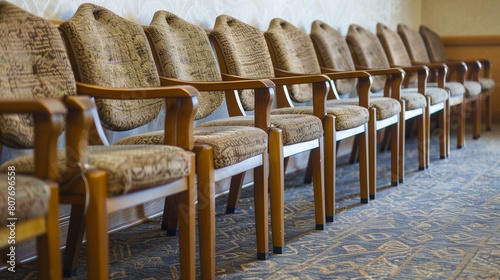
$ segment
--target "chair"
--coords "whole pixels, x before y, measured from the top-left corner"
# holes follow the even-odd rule
[[[24,99],[11,95],[7,85],[0,90],[0,144],[15,147],[27,145],[35,149],[36,167],[33,174],[27,175],[18,174],[15,165],[8,165],[0,174],[0,214],[0,247],[6,256],[7,270],[15,273],[18,260],[16,249],[21,242],[36,237],[38,268],[38,278],[43,279],[61,279],[61,271],[59,231],[59,198],[57,180],[58,176],[56,168],[51,165],[49,160],[54,158],[56,154],[57,138],[62,127],[62,116],[66,110],[60,100],[48,100],[29,98],[30,92],[24,91]],[[10,51],[15,49],[10,40],[3,40],[0,56],[5,65],[10,65],[19,58]],[[1,38],[6,38],[6,22],[13,21],[12,17],[0,21],[1,31]],[[24,134],[20,129],[19,123],[32,123],[31,130]],[[0,73],[0,82],[5,85],[7,81],[10,71]],[[0,12],[3,16],[10,7],[4,3],[0,2]],[[15,114],[32,114],[32,116],[22,115],[12,115]]]
[[[68,111],[65,123],[66,148],[57,153],[51,149],[47,164],[42,164],[39,154],[17,157],[4,163],[0,169],[7,172],[10,166],[15,166],[17,174],[32,174],[36,169],[41,176],[47,173],[59,183],[60,202],[72,204],[69,233],[70,239],[66,244],[65,260],[77,261],[79,256],[71,254],[77,252],[86,227],[88,274],[88,279],[108,279],[108,213],[140,204],[161,197],[174,195],[179,215],[179,235],[180,271],[183,278],[195,279],[195,229],[194,154],[188,151],[193,148],[192,126],[196,108],[196,90],[191,87],[149,88],[136,88],[132,89],[96,87],[75,84],[74,76],[59,32],[52,23],[29,13],[9,3],[1,2],[0,21],[3,30],[8,30],[9,38],[2,41],[9,43],[13,52],[7,52],[6,60],[13,63],[5,63],[7,77],[17,79],[18,83],[1,83],[12,86],[6,93],[11,96],[44,98],[66,96],[63,100]],[[88,129],[93,120],[91,112],[94,107],[89,98],[75,96],[78,92],[93,93],[100,97],[139,99],[163,98],[177,101],[171,102],[174,113],[167,116],[166,124],[173,125],[167,128],[165,145],[103,146],[87,146]],[[40,138],[33,139],[30,133],[30,119],[18,119],[12,123],[19,133],[15,133],[20,139],[29,140],[47,151],[49,145]],[[50,131],[48,127],[41,127],[44,134]],[[18,147],[29,148],[25,141]],[[57,125],[52,132],[61,132]],[[16,36],[11,36],[14,29]],[[133,101],[127,104],[132,107]]]
[[[449,94],[445,87],[445,78],[447,73],[447,69],[446,65],[440,64],[427,64],[425,66],[439,73],[438,78],[438,86],[430,86],[425,88],[425,93],[430,99],[426,108],[426,144],[427,158],[426,163],[428,166],[430,159],[429,155],[430,151],[429,145],[430,143],[430,128],[431,124],[430,120],[432,114],[437,114],[439,119],[440,153],[440,159],[446,158],[448,149],[446,145],[448,144],[449,130],[447,126],[449,122],[447,110],[449,110]],[[390,30],[385,24],[377,23],[377,35],[384,49],[391,67],[407,67],[412,66],[412,64],[403,42],[397,32]],[[411,76],[407,76],[406,82],[406,86],[414,87],[418,87],[416,83],[410,84]]]
[[[401,182],[404,180],[405,128],[406,119],[418,117],[419,125],[419,169],[425,169],[425,132],[424,110],[426,103],[425,97],[421,95],[413,93],[401,93],[401,81],[390,88],[386,84],[395,78],[390,76],[401,72],[401,68],[389,68],[388,63],[380,65],[383,57],[377,47],[378,40],[368,35],[365,39],[365,30],[360,28],[358,34],[355,26],[351,25],[349,29],[351,42],[348,46],[348,41],[337,31],[326,23],[317,20],[313,22],[310,35],[317,51],[320,66],[339,71],[349,71],[357,69],[364,70],[374,76],[374,83],[372,86],[372,92],[375,92],[373,105],[377,110],[376,121],[382,123],[376,125],[377,131],[385,127],[383,120],[387,118],[387,114],[383,115],[382,112],[387,111],[386,105],[376,103],[375,101],[382,96],[386,98],[391,97],[398,100],[400,113],[399,118],[399,149],[399,168],[398,177],[392,180],[394,186],[394,180]],[[352,91],[352,84],[347,84],[343,85],[339,85],[339,94],[345,96]],[[426,78],[426,72],[424,70],[419,72],[420,77],[424,82]],[[362,64],[358,61],[358,57],[364,59]],[[364,52],[374,55],[365,57]],[[373,145],[374,153],[376,153],[376,144]],[[408,69],[410,72],[415,70]]]
[[[276,72],[283,76],[292,75],[316,74],[323,73],[333,79],[338,83],[342,83],[346,79],[338,79],[344,75],[333,70],[321,69],[315,51],[314,46],[308,34],[283,19],[275,18],[270,22],[268,30],[264,33]],[[381,103],[387,106],[380,113],[386,115],[389,120],[384,126],[390,126],[396,131],[398,126],[397,116],[400,108],[398,100],[384,99],[374,100],[369,97],[370,86],[362,86],[362,80],[359,84],[360,98],[348,102],[340,99],[335,90],[335,84],[331,86],[330,99],[327,103],[328,113],[335,116],[337,131],[335,132],[337,141],[359,134],[360,130],[349,125],[345,120],[354,119],[359,115],[360,105],[370,114],[365,131],[369,145],[368,168],[369,172],[370,198],[375,199],[376,181],[376,155],[372,150],[376,142],[375,117],[376,113],[374,108],[370,108],[369,104]],[[285,100],[306,101],[302,96],[312,91],[302,84],[302,88],[294,87],[289,87],[290,98]],[[394,147],[393,167],[394,181],[397,181],[397,147]],[[285,102],[279,107],[294,107],[292,102]],[[360,73],[355,71],[345,73]],[[392,142],[397,144],[397,138]],[[351,74],[350,78],[356,77]],[[395,133],[396,138],[399,133]],[[359,166],[363,169],[367,167]]]
[[[196,154],[196,169],[198,193],[198,216],[202,278],[215,278],[215,182],[235,176],[242,180],[244,172],[254,170],[255,219],[257,240],[257,258],[262,259],[268,258],[268,150],[268,133],[279,134],[279,129],[270,128],[269,112],[273,96],[273,84],[267,80],[246,82],[234,83],[230,86],[217,83],[201,87],[205,92],[199,95],[198,103],[199,109],[194,119],[201,119],[212,114],[223,103],[223,94],[214,90],[256,88],[255,117],[248,120],[253,123],[246,127],[238,126],[196,127],[193,132],[194,150]],[[160,112],[161,100],[155,101],[154,108],[144,110],[145,104],[136,107],[122,101],[113,101],[103,100],[98,97],[106,97],[98,89],[103,86],[122,87],[159,87],[161,82],[151,49],[142,26],[125,19],[100,6],[89,4],[82,4],[71,19],[61,24],[60,28],[68,49],[77,81],[95,85],[82,88],[81,92],[95,97],[101,123],[105,128],[113,130],[129,130],[150,121]],[[132,135],[115,142],[113,146],[137,144],[147,144],[153,147],[171,139],[167,130]],[[174,234],[177,223],[168,199],[165,203],[162,228],[168,230],[169,234]],[[321,133],[311,123],[311,132],[304,136],[320,137]],[[170,109],[177,103],[167,102],[166,107],[166,117],[177,112]],[[129,119],[142,119],[142,122],[131,125],[122,122]],[[183,129],[194,127],[193,122],[178,128]],[[117,113],[118,108],[123,108],[125,114]],[[171,64],[181,71],[180,64]],[[207,71],[207,76],[215,73]]]
[[[240,98],[231,87],[232,83],[251,81],[222,81],[216,59],[204,30],[185,21],[171,13],[161,11],[156,13],[150,25],[146,30],[149,36],[153,51],[157,55],[162,75],[173,79],[164,79],[166,84],[190,84],[201,90],[206,83],[192,81],[217,81],[222,84],[227,84],[226,91],[228,110],[231,118],[201,124],[202,127],[225,125],[237,125],[252,126],[254,117],[248,116],[246,111],[240,106]],[[272,127],[278,128],[283,132],[279,134],[272,130],[268,131],[269,139],[271,197],[271,213],[273,244],[273,252],[282,254],[284,243],[284,162],[283,155],[287,156],[313,149],[313,161],[316,167],[314,178],[314,187],[316,210],[316,229],[324,229],[324,217],[322,187],[323,170],[317,165],[320,161],[321,145],[322,130],[320,120],[314,116],[300,115],[279,115],[271,114],[270,121]],[[233,213],[237,206],[241,188],[241,178],[231,185],[227,209],[227,213]],[[246,103],[250,103],[248,111],[254,111],[254,99],[251,95],[247,95]],[[207,75],[207,72],[217,74]]]
[[[479,84],[465,80],[465,76],[467,68],[465,63],[457,61],[444,64],[448,67],[449,71],[446,77],[445,87],[450,93],[449,102],[450,110],[455,109],[459,118],[457,126],[457,148],[462,148],[465,144],[465,119],[467,99],[474,103],[475,97],[480,92],[480,88]],[[397,28],[398,33],[402,39],[413,65],[425,65],[431,63],[430,59],[427,52],[424,41],[418,32],[405,25],[399,24]],[[449,155],[450,145],[447,145],[448,149],[447,155],[448,153]],[[448,125],[450,130],[452,128],[451,123]],[[452,74],[454,73],[455,77],[456,78],[452,79]],[[466,98],[466,95],[471,95],[470,98]],[[477,68],[476,64],[473,68]]]
[[[319,89],[319,83],[330,83],[329,77],[319,75],[299,75],[284,77],[277,77],[274,71],[271,58],[263,32],[230,16],[222,15],[217,18],[213,30],[209,33],[217,54],[224,79],[229,80],[260,78],[270,78],[277,86],[277,105],[285,104],[288,97],[285,87],[312,83],[312,91],[302,94],[303,101],[310,101],[314,106],[287,108],[276,108],[271,111],[271,115],[275,117],[293,115],[297,116],[314,115],[322,119],[324,144],[325,194],[326,220],[333,223],[335,211],[335,170],[334,161],[336,153],[335,148],[336,136],[342,139],[351,134],[362,134],[364,143],[362,147],[360,170],[360,188],[362,202],[368,203],[367,149],[366,142],[366,124],[368,117],[368,110],[357,106],[340,106],[336,109],[326,108],[326,91]],[[283,146],[285,158],[302,150],[293,150],[293,145]],[[245,92],[241,92],[239,96],[243,108],[251,108],[252,104],[246,101]],[[363,80],[363,88],[369,88],[370,84],[369,77],[366,73],[359,73]],[[310,165],[313,171],[320,168],[314,158],[315,154],[311,152]],[[351,78],[354,74],[339,75]],[[344,132],[336,133],[336,127]],[[313,183],[316,187],[316,178]],[[367,104],[369,100],[364,100]]]
[[[474,94],[470,88],[474,85],[469,81],[479,82],[481,88],[481,92],[477,98],[476,111],[473,117],[473,136],[475,140],[480,137],[481,128],[482,104],[481,104],[484,99],[486,114],[486,129],[491,131],[492,119],[492,108],[491,95],[494,90],[495,85],[495,81],[491,79],[490,75],[491,71],[491,64],[489,59],[468,60],[458,59],[450,59],[447,57],[444,45],[439,35],[435,31],[424,25],[420,25],[419,32],[423,39],[430,59],[433,62],[449,63],[455,61],[462,61],[469,65],[472,69],[469,73],[468,81],[465,84],[469,95],[473,96]],[[480,64],[482,71],[477,71],[478,63]]]

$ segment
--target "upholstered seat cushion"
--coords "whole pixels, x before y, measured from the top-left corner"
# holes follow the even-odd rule
[[[341,104],[333,100],[329,101],[327,109],[327,114],[332,115],[336,117],[336,130],[339,131],[357,127],[364,124],[368,122],[369,114],[367,109],[362,107],[346,104]],[[273,114],[302,114],[313,115],[313,108],[310,106],[297,106],[299,107],[283,108],[272,110]]]
[[[379,96],[371,96],[370,99],[370,105],[377,109],[376,110],[377,120],[381,120],[386,119],[395,115],[401,112],[401,107],[400,103],[396,100],[392,98],[383,97]],[[343,104],[358,105],[360,101],[356,98],[346,98],[348,99],[332,100],[327,101],[327,106],[333,106],[336,104]]]
[[[115,145],[111,146],[90,146],[88,150],[89,154],[88,162],[91,167],[102,170],[107,171],[108,196],[113,196],[127,193],[167,183],[188,175],[190,171],[190,153],[178,147],[173,146],[155,145],[150,145],[122,146]],[[31,174],[34,169],[34,165],[33,156],[28,155],[15,158],[8,161],[0,167],[0,171],[6,171],[8,166],[15,166],[17,172],[25,174]],[[66,170],[66,154],[64,150],[60,150],[58,156],[58,164],[59,174],[63,174]]]
[[[481,84],[479,82],[471,81],[467,80],[469,81],[465,81],[464,85],[466,89],[466,96],[468,97],[472,97],[476,96],[480,94],[482,90]]]
[[[479,81],[483,90],[487,90],[491,89],[495,87],[495,81],[493,79],[487,78],[480,78]]]
[[[321,120],[316,117],[307,115],[288,115],[290,114],[282,115],[277,114],[275,115],[271,115],[271,127],[275,127],[282,130],[283,144],[286,145],[294,144],[317,139],[323,136],[323,132]],[[243,116],[241,117],[233,117],[207,122],[202,124],[198,127],[230,126],[244,126],[244,129],[254,126],[254,116]]]
[[[0,209],[2,209],[0,216],[0,226],[5,227],[9,222],[8,218],[17,218],[16,222],[20,222],[44,215],[47,213],[48,205],[48,201],[50,194],[50,190],[46,183],[34,177],[17,174],[18,172],[16,167],[16,175],[14,176],[15,180],[10,180],[6,173],[0,173]],[[9,194],[8,192],[9,182],[14,182],[15,195],[10,197],[15,198],[15,211],[13,216],[9,215],[10,211],[8,211],[9,201]]]
[[[235,164],[244,160],[260,154],[266,150],[268,134],[261,129],[255,128],[233,126],[219,127],[199,127],[194,128],[195,144],[201,145],[204,144],[211,146],[214,152],[214,168],[220,168]],[[156,131],[124,138],[116,142],[115,145],[124,145],[139,144],[158,145],[164,142],[164,131]]]
[[[458,82],[457,82],[449,81],[451,82],[446,82],[445,87],[450,93],[450,96],[462,96],[466,91],[464,85]],[[438,86],[437,83],[433,82],[427,83],[427,86],[430,87],[436,87]]]
[[[444,89],[436,87],[426,87],[426,91],[425,96],[430,96],[432,105],[440,103],[446,101],[448,98],[449,92],[445,89]],[[402,98],[406,98],[406,95],[410,93],[414,93],[413,94],[417,92],[416,85],[412,84],[416,87],[410,86],[409,88],[405,88],[401,90],[402,94]]]

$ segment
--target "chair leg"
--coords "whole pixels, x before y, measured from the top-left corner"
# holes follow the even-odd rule
[[[181,277],[184,279],[195,279],[196,275],[195,264],[196,255],[195,254],[195,212],[195,172],[191,172],[187,179],[188,188],[187,190],[175,196],[179,215],[178,214],[179,228],[179,241],[180,263]],[[191,158],[191,170],[195,170],[195,158],[193,154]]]
[[[71,209],[70,218],[65,251],[64,257],[63,272],[63,277],[69,277],[73,276],[77,274],[78,260],[79,260],[82,243],[85,230],[85,206],[80,204],[72,204]]]
[[[445,149],[447,159],[450,155],[451,147],[451,112],[450,101],[448,97],[448,101],[447,99],[445,104],[446,112],[445,116],[446,120],[446,131],[445,129],[446,135],[446,140],[445,145],[446,143],[446,149]]]
[[[272,129],[268,131],[269,144],[268,142],[269,160],[269,185],[271,209],[271,223],[273,247],[273,252],[281,255],[284,244],[284,169],[282,131],[277,129]],[[258,251],[258,259],[267,259],[268,255],[267,250],[262,249]],[[268,219],[266,215],[266,221]]]
[[[307,167],[305,173],[304,180],[304,184],[311,184],[312,182],[313,171],[312,166],[312,158],[310,154],[309,154]]]
[[[428,125],[430,117],[426,108],[426,112],[417,118],[417,122],[418,130],[417,128],[418,148],[418,169],[423,170],[427,168],[427,164],[429,156],[429,145],[430,129]]]
[[[326,222],[334,222],[335,208],[336,170],[336,153],[337,145],[335,127],[335,119],[332,115],[328,115],[323,118],[324,140],[324,180],[325,188],[324,192],[325,196],[325,204]]]
[[[238,205],[242,189],[245,173],[245,172],[233,176],[231,179],[229,192],[227,204],[226,209],[226,213],[230,214],[234,214],[235,210]]]
[[[88,279],[107,279],[109,274],[108,270],[109,256],[108,233],[108,215],[106,206],[107,192],[106,172],[97,170],[88,173],[86,175],[89,185],[89,201],[86,218],[87,246]]]
[[[354,139],[353,143],[350,157],[349,162],[351,164],[353,164],[357,162],[358,161],[359,143],[359,137],[358,135],[354,137]]]
[[[447,122],[446,118],[447,114],[446,109],[446,105],[438,114],[439,129],[440,153],[440,157],[441,159],[445,159],[447,157],[446,152],[446,143],[448,140],[446,139],[447,135]]]
[[[464,147],[465,145],[465,127],[466,119],[465,121],[466,106],[466,102],[464,97],[464,101],[459,105],[458,106],[458,114],[459,122],[457,132],[457,148],[460,149]]]
[[[491,97],[493,89],[490,89],[485,96],[484,101],[486,116],[486,129],[487,131],[491,131],[492,127],[492,112],[493,114],[492,107]]]
[[[370,200],[374,200],[376,195],[377,177],[376,179],[377,165],[377,131],[376,108],[369,108],[369,118],[368,133],[369,141],[368,139],[369,162],[369,184]]]
[[[475,105],[475,109],[474,107],[472,108],[473,112],[473,139],[475,140],[480,138],[481,130],[481,118],[482,112],[481,105],[483,97],[482,93],[478,95],[473,103],[471,103]]]
[[[175,208],[174,198],[170,196],[165,198],[164,206],[164,210],[163,214],[162,219],[161,229],[167,232],[167,236],[174,236],[177,234],[178,216],[177,218],[178,214],[176,207]]]
[[[198,220],[199,232],[204,234],[199,234],[199,245],[200,257],[201,277],[204,279],[215,279],[215,196],[214,167],[213,151],[211,147],[207,146],[195,146],[194,149],[196,156],[197,185],[198,189]]]
[[[359,152],[360,150],[359,161],[360,187],[360,193],[361,203],[368,203],[369,199],[369,165],[368,160],[369,156],[368,141],[368,127],[369,126],[365,125],[365,132],[360,135]]]
[[[319,147],[312,150],[311,153],[314,159],[314,169],[313,180],[314,198],[315,210],[316,230],[323,230],[325,223],[325,215],[324,176],[324,168],[323,161],[324,149],[323,138],[319,138]]]
[[[255,219],[256,231],[257,253],[257,260],[266,260],[269,256],[269,231],[268,226],[269,204],[268,174],[268,163],[269,161],[267,153],[262,154],[263,159],[263,163],[261,166],[254,168],[254,197]]]
[[[62,278],[60,251],[59,226],[58,220],[59,218],[59,188],[55,185],[50,186],[51,191],[46,225],[46,234],[42,235],[37,238],[37,248],[39,271],[40,279],[52,280],[53,279],[57,280]]]
[[[399,137],[399,122],[396,123],[391,126],[391,180],[391,185],[394,186],[398,186],[399,182],[399,142],[400,144]]]
[[[398,162],[399,167],[398,174],[399,172],[398,181],[400,183],[404,182],[405,162],[405,157],[404,159],[405,153],[406,131],[405,108],[405,102],[401,100],[402,109],[400,115],[399,121],[400,125],[399,136],[399,164]],[[386,131],[392,131],[392,129],[386,129]],[[391,150],[391,154],[392,156],[392,152]]]

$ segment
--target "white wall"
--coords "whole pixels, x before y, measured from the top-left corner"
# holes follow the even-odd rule
[[[380,21],[393,28],[400,22],[412,26],[419,26],[421,17],[421,0],[284,0],[142,0],[73,0],[69,1],[59,0],[8,0],[11,2],[33,13],[49,19],[61,19],[65,20],[71,17],[81,3],[90,2],[103,6],[128,19],[147,25],[150,21],[155,11],[160,10],[171,11],[186,20],[206,28],[212,28],[215,18],[221,14],[228,14],[261,29],[266,29],[270,20],[276,17],[280,17],[302,28],[308,32],[312,21],[316,19],[320,19],[339,29],[342,33],[346,32],[350,23],[357,23],[374,31],[376,23]]]

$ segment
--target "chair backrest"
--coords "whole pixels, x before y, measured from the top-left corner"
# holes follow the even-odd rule
[[[0,4],[0,37],[9,39],[0,40],[0,98],[8,99],[15,98],[26,98],[59,97],[67,95],[76,95],[76,86],[70,63],[66,54],[65,48],[57,28],[50,22],[27,12],[10,3],[3,1]],[[15,148],[34,148],[34,123],[31,115],[0,115],[0,143]]]
[[[160,80],[150,47],[142,26],[127,20],[102,7],[87,3],[79,6],[73,17],[59,26],[64,38],[75,75],[77,81],[102,86],[126,88],[149,87],[160,86]],[[103,127],[116,131],[130,130],[151,122],[159,114],[162,103],[162,99],[126,100],[102,100],[96,99],[96,104],[101,122]]]
[[[381,23],[377,23],[377,35],[384,49],[388,59],[391,64],[401,66],[411,66],[412,64],[411,60],[406,49],[402,40],[398,33],[390,29],[385,25]]]
[[[297,73],[312,74],[321,74],[320,66],[311,40],[308,34],[290,23],[282,19],[276,18],[270,21],[268,29],[264,34],[268,44],[269,50],[273,53],[272,57],[276,68]],[[312,84],[298,84],[287,87],[292,100],[298,102],[306,102],[312,99]]]
[[[424,25],[420,25],[419,32],[423,39],[427,49],[430,58],[432,62],[443,62],[448,60],[443,42],[441,41],[441,37],[436,32],[432,30],[428,27]]]
[[[402,24],[398,24],[397,31],[401,38],[412,61],[424,63],[430,63],[430,58],[427,51],[424,41],[419,33],[415,30],[406,25]]]
[[[316,20],[312,23],[310,36],[314,45],[315,49],[317,53],[320,66],[340,71],[356,71],[354,62],[348,46],[343,36],[335,29],[322,21]],[[335,81],[336,89],[340,95],[347,94],[351,92],[355,88],[357,83],[357,79],[344,79]]]
[[[151,24],[145,30],[151,46],[161,76],[179,79],[189,81],[222,81],[218,64],[206,33],[202,28],[192,24],[167,11],[157,11],[154,15]],[[199,107],[196,115],[196,119],[200,119],[206,117],[211,114],[222,105],[224,98],[224,93],[219,91],[201,92],[198,97]]]
[[[371,68],[389,68],[390,65],[382,46],[376,35],[370,32],[364,28],[355,24],[350,25],[346,36],[346,40],[353,57],[354,62],[358,65]],[[372,91],[379,91],[384,89],[385,81],[386,80],[385,76],[373,76]]]
[[[263,32],[254,27],[227,15],[221,15],[217,17],[213,30],[210,33],[210,38],[216,42],[216,47],[220,48],[218,54],[223,56],[220,64],[221,72],[248,78],[270,78],[274,77],[274,70],[271,58]],[[253,91],[249,90],[239,92],[242,105],[245,110],[254,110],[254,98]]]

